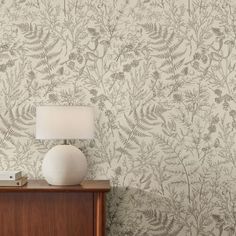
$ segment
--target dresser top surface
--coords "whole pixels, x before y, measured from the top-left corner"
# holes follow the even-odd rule
[[[87,180],[83,181],[80,185],[66,186],[58,186],[50,185],[44,180],[29,180],[27,184],[21,187],[0,187],[0,192],[106,192],[110,191],[110,181],[108,180]]]

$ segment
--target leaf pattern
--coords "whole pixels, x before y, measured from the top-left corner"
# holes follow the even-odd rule
[[[170,219],[166,213],[159,212],[158,214],[156,210],[147,210],[143,212],[143,214],[146,219],[151,227],[149,229],[147,233],[147,228],[146,230],[145,228],[146,232],[144,233],[140,231],[136,234],[139,235],[144,235],[148,233],[150,235],[161,236],[174,236],[181,235],[178,233],[180,233],[183,227],[184,226],[178,226],[178,227],[174,229],[174,218],[172,218]]]
[[[60,142],[52,140],[48,141],[35,139],[35,108],[39,105],[85,105],[94,106],[96,110],[96,122],[95,139],[84,141],[79,140],[71,142],[82,150],[88,159],[89,171],[87,178],[94,179],[111,179],[112,190],[107,197],[107,236],[232,236],[236,234],[236,188],[235,184],[236,172],[236,43],[235,0],[119,0],[115,1],[105,0],[1,0],[0,5],[1,28],[0,34],[0,169],[22,169],[32,178],[42,178],[41,163],[46,152]]]

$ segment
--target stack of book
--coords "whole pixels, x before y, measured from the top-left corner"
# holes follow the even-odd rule
[[[27,183],[28,177],[22,174],[22,171],[0,171],[0,187],[6,186],[10,186],[14,187],[19,186],[19,187],[25,185]]]

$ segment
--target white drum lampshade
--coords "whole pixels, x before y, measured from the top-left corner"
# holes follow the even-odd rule
[[[64,140],[75,139],[92,139],[94,135],[94,111],[92,107],[78,106],[41,106],[36,108],[36,139],[60,139]],[[45,178],[50,185],[75,185],[80,183],[85,178],[87,171],[87,161],[83,153],[77,148],[71,145],[58,145],[49,150],[44,159],[42,165],[42,171]]]

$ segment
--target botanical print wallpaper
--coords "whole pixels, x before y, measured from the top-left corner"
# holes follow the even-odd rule
[[[41,178],[41,163],[46,152],[61,141],[44,141],[35,139],[35,106],[40,105],[87,105],[94,106],[96,110],[96,136],[94,140],[72,142],[85,152],[89,163],[89,173],[87,178],[98,179],[110,179],[113,187],[108,197],[107,210],[107,236],[236,236],[236,72],[236,2],[225,0],[59,0],[0,0],[0,169],[22,169],[32,178]]]

